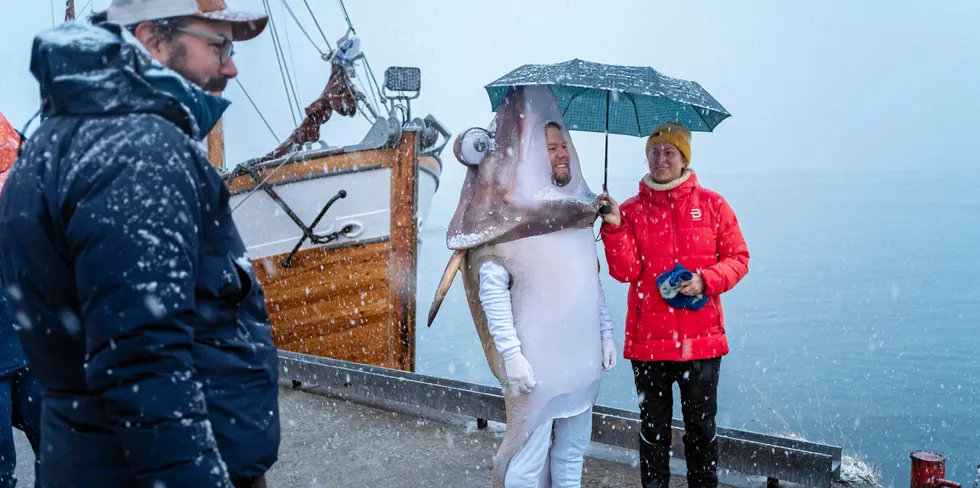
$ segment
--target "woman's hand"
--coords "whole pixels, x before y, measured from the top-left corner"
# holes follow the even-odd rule
[[[610,213],[603,214],[599,213],[605,223],[615,226],[621,225],[621,219],[619,205],[608,193],[604,193],[598,197],[598,202],[600,206],[604,205],[608,205],[611,209]]]
[[[705,289],[704,282],[700,274],[694,273],[692,280],[683,281],[679,283],[678,292],[686,296],[694,296],[703,294]]]

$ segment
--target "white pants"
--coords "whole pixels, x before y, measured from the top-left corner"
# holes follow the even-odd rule
[[[505,477],[505,488],[537,488],[541,486],[540,480],[547,480],[546,466],[549,468],[552,488],[577,488],[581,486],[581,479],[584,453],[590,442],[592,429],[592,408],[574,417],[554,419],[538,427],[518,453],[514,455],[509,464]]]

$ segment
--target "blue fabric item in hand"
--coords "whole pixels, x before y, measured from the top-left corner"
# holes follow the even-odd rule
[[[689,296],[679,293],[680,283],[692,279],[695,274],[688,270],[681,264],[676,264],[674,268],[660,275],[656,280],[660,292],[665,301],[671,306],[675,308],[686,308],[696,312],[707,303],[708,299],[706,295],[702,294],[694,296]]]

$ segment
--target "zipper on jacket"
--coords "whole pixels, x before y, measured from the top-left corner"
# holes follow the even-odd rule
[[[677,241],[677,224],[674,213],[674,203],[669,190],[666,194],[669,205],[670,220],[672,228],[671,229],[673,244],[674,264],[679,263]],[[677,311],[675,310],[673,314],[675,322],[675,333],[677,337],[676,341],[681,344],[679,349],[681,360],[686,360],[684,352],[684,347],[686,338],[682,336],[680,321],[677,316]]]
[[[674,209],[675,211],[673,200],[669,190],[666,194],[669,203],[671,228],[673,243],[674,262],[676,265],[679,261],[676,234],[677,227],[676,220],[674,214]]]

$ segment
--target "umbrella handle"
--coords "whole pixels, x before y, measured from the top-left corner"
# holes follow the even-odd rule
[[[608,214],[612,212],[611,206],[609,205],[602,205],[599,209],[599,213],[602,214]],[[603,187],[603,191],[604,193],[608,194],[608,191],[607,184],[604,182],[602,186]]]

